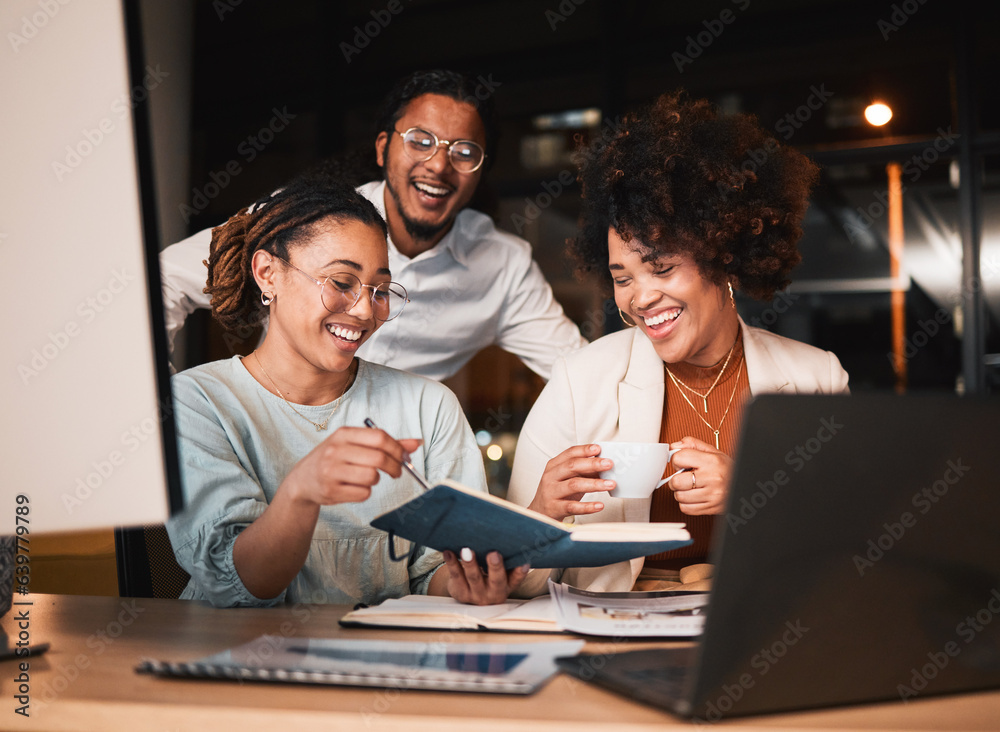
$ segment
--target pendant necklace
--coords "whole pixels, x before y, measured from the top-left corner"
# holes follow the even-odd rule
[[[340,403],[353,381],[353,375],[347,387],[342,395],[335,400],[333,408],[324,421],[320,422],[315,422],[307,417],[294,406],[283,394],[264,368],[255,349],[253,354],[259,368],[278,395],[296,414],[314,426],[317,432],[324,431],[327,427],[329,421],[339,408]]]
[[[669,368],[664,364],[665,368],[673,381],[678,388],[683,387],[703,400],[704,413],[708,414],[707,399],[719,382],[727,367],[739,339],[738,335],[730,350],[720,371],[712,384],[704,394],[689,386],[673,375]]]
[[[736,375],[734,387],[725,411],[719,424],[718,428],[713,427],[697,410],[695,406],[679,387],[677,390],[699,418],[714,434],[716,449],[720,449],[720,431],[728,415],[736,393],[739,387],[739,381],[745,360],[741,357]],[[676,378],[667,367],[667,373],[675,384],[679,386]]]

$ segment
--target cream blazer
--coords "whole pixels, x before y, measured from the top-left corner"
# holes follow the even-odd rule
[[[658,442],[661,428],[665,382],[663,363],[646,335],[636,327],[604,337],[555,361],[552,377],[531,409],[519,436],[508,495],[510,501],[525,506],[531,502],[547,462],[569,447],[601,440],[637,442]],[[776,393],[848,393],[848,376],[834,354],[745,324],[741,319],[747,373],[751,394]],[[642,567],[643,557],[603,567],[532,571],[516,595],[526,597],[545,593],[547,577],[594,591],[630,591]],[[606,494],[597,494],[606,507],[600,513],[575,517],[579,522],[648,522],[651,499],[637,500],[615,499]]]

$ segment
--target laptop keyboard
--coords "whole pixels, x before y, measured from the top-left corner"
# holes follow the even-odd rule
[[[668,697],[677,698],[683,693],[685,681],[690,670],[688,666],[672,665],[666,666],[626,670],[623,675],[631,681],[641,685],[652,684],[656,686],[658,693]]]
[[[631,651],[618,654],[599,665],[593,662],[593,658],[585,655],[557,659],[557,663],[561,669],[573,675],[630,697],[648,702],[660,707],[670,709],[679,701],[687,699],[689,678],[695,656],[695,648],[684,649]]]

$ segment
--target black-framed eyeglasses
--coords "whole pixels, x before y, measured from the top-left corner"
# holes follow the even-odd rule
[[[403,132],[395,131],[403,138],[404,148],[413,159],[420,162],[430,160],[441,146],[445,147],[451,164],[455,170],[461,173],[473,173],[481,167],[486,157],[484,149],[476,142],[469,140],[441,140],[433,133],[417,127],[412,127]]]
[[[391,320],[399,316],[408,300],[407,291],[402,285],[394,282],[387,282],[376,285],[363,284],[355,274],[348,272],[335,273],[321,280],[279,257],[271,255],[276,259],[307,277],[319,286],[322,304],[331,313],[347,312],[354,308],[366,288],[371,290],[371,300],[373,315],[376,320],[383,322]]]

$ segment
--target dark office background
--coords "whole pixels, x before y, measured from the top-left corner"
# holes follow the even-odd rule
[[[568,313],[591,340],[618,326],[590,284],[575,279],[562,252],[575,230],[579,191],[572,182],[574,140],[587,139],[634,106],[680,86],[728,110],[755,113],[763,125],[823,164],[823,176],[806,219],[802,263],[789,290],[770,304],[738,300],[745,320],[836,352],[849,372],[854,391],[902,388],[892,364],[891,288],[905,289],[906,390],[984,391],[996,384],[1000,310],[1000,222],[995,203],[1000,171],[1000,103],[993,91],[1000,66],[999,13],[996,4],[909,0],[720,0],[693,2],[622,0],[391,0],[371,2],[206,0],[163,8],[144,3],[148,61],[174,64],[171,111],[154,120],[154,138],[174,137],[173,175],[160,210],[164,244],[213,225],[321,159],[359,150],[371,164],[377,103],[395,80],[417,68],[446,67],[469,72],[494,96],[503,122],[499,152],[475,202],[502,227],[526,238]],[[542,383],[515,360],[492,353],[477,359],[452,381],[477,429],[500,413],[515,430]],[[901,278],[891,281],[887,229],[887,163],[902,164],[905,243]],[[225,342],[204,313],[187,325],[175,362],[182,366],[229,355],[244,345]],[[976,281],[961,264],[977,229],[982,231],[982,274]],[[890,104],[895,114],[887,126],[875,129],[861,113],[876,98]],[[235,160],[239,173],[223,175]]]

